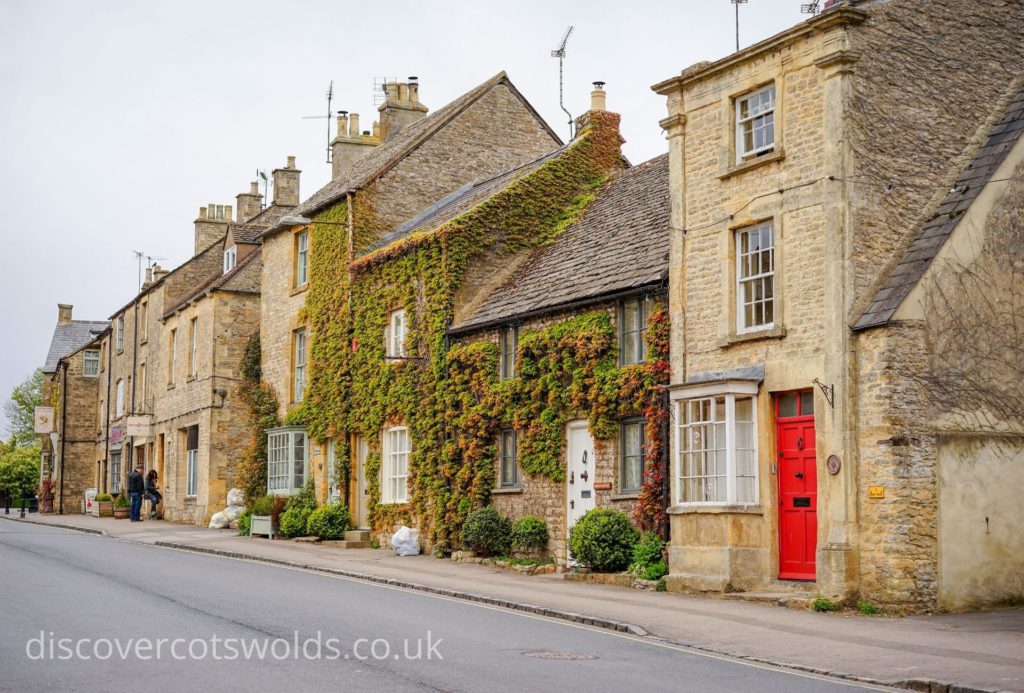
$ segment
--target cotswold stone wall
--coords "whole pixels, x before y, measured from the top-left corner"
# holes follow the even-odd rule
[[[438,200],[469,182],[486,179],[535,159],[554,150],[558,143],[505,84],[498,84],[430,138],[393,168],[368,186],[365,193],[374,207],[376,220],[383,234],[421,212]]]
[[[927,426],[931,413],[926,405],[920,387],[909,375],[927,368],[928,360],[923,323],[909,323],[865,332],[858,337],[857,353],[859,422],[857,439],[860,469],[857,491],[860,522],[860,592],[862,597],[879,603],[927,607],[935,604],[938,587],[937,447],[935,433]],[[884,498],[870,498],[869,487],[883,487]]]
[[[56,454],[51,454],[50,463],[58,465],[52,475],[58,484],[55,490],[54,511],[60,511],[61,476],[63,476],[63,513],[81,513],[85,489],[95,485],[97,476],[95,445],[98,399],[98,377],[84,377],[84,349],[71,355],[68,359],[67,378],[65,382],[62,368],[57,370],[52,383],[48,379],[44,393],[44,403],[52,392],[56,397],[57,409],[67,407],[56,420],[58,434],[63,436],[63,445],[59,438]],[[59,458],[62,448],[64,457],[62,465]],[[66,402],[62,390],[66,388]],[[64,426],[64,414],[68,419]]]
[[[851,36],[851,47],[861,54],[853,75],[846,113],[856,178],[875,185],[854,185],[853,251],[856,297],[863,300],[880,277],[880,270],[894,262],[911,239],[930,202],[944,195],[966,161],[965,150],[981,131],[987,132],[995,107],[1024,67],[1024,3],[999,0],[952,0],[924,4],[910,0],[893,0],[856,6],[869,15]],[[881,186],[888,182],[897,186],[888,191]]]
[[[305,290],[293,288],[294,261],[293,252],[293,235],[285,231],[264,238],[262,249],[262,283],[259,328],[261,337],[263,381],[276,393],[280,407],[279,415],[282,419],[296,405],[292,402],[291,389],[291,365],[292,331],[303,325],[299,321],[299,314],[305,303]]]

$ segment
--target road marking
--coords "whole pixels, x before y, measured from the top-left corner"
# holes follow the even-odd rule
[[[758,662],[707,651],[676,643],[652,636],[641,637],[591,625],[575,623],[564,619],[526,612],[521,610],[478,602],[470,599],[442,595],[419,589],[388,584],[372,580],[337,574],[314,569],[267,562],[257,559],[216,554],[168,546],[154,547],[192,554],[259,564],[268,567],[288,570],[402,592],[505,613],[525,618],[543,621],[552,624],[586,630],[598,634],[626,639],[639,643],[757,669],[842,685],[863,690],[886,691],[896,691],[901,690],[876,684],[803,671],[780,665]]]

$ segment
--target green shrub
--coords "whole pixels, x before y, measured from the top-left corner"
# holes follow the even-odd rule
[[[323,540],[336,540],[344,538],[344,533],[349,529],[349,513],[347,507],[340,503],[336,503],[323,506],[313,511],[309,516],[306,530],[308,534],[318,537]]]
[[[310,479],[299,493],[289,499],[279,517],[279,534],[285,538],[292,538],[307,535],[307,528],[309,517],[317,507],[312,478]]]
[[[127,495],[123,493],[119,495],[114,503],[114,507],[119,509],[126,508],[130,508],[130,502]]]
[[[370,548],[375,549],[379,549],[381,545],[379,539],[375,538],[371,540],[370,544]]]
[[[658,592],[663,592],[667,590],[667,584],[663,576],[657,582],[654,589]]]
[[[507,555],[511,547],[512,531],[511,521],[492,507],[484,507],[471,512],[464,524],[462,530],[462,539],[464,546],[486,556],[498,556]]]
[[[822,596],[819,596],[815,598],[812,609],[817,612],[831,612],[838,611],[842,608],[839,603]]]
[[[253,513],[251,509],[247,509],[237,518],[238,536],[248,536],[251,528],[251,520]]]
[[[638,533],[626,514],[610,508],[595,508],[584,514],[570,530],[570,547],[575,560],[598,572],[615,572],[622,571],[630,565],[634,547],[638,540]]]
[[[641,579],[650,580],[658,580],[668,573],[668,569],[663,557],[664,543],[660,537],[653,532],[648,531],[643,533],[638,543],[634,546],[629,571]]]
[[[106,502],[112,500],[112,496],[107,493],[102,493],[94,496],[94,502]]]
[[[525,551],[544,551],[547,547],[549,536],[548,527],[545,521],[535,516],[528,515],[515,522],[512,526],[512,543],[518,549]]]
[[[856,604],[858,609],[862,614],[869,615],[877,615],[882,613],[882,609],[868,601],[861,601]]]
[[[275,501],[275,497],[269,496],[264,496],[255,500],[252,505],[251,512],[252,515],[263,516],[271,515],[273,507]]]

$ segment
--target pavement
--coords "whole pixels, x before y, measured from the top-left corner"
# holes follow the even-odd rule
[[[191,690],[290,690],[472,691],[575,690],[621,692],[626,690],[815,693],[890,689],[692,651],[657,640],[486,605],[312,571],[238,561],[25,523],[0,522],[0,560],[5,568],[4,638],[0,639],[0,690],[69,690],[126,688],[156,692]]]
[[[388,550],[344,549],[297,542],[235,536],[234,532],[152,521],[138,523],[73,515],[35,515],[22,521],[12,514],[7,519],[100,533],[121,540],[312,570],[567,620],[579,624],[593,625],[649,640],[737,658],[882,685],[945,693],[972,691],[1024,691],[1024,609],[903,617],[865,616],[854,613],[820,613],[738,601],[651,592],[568,581],[558,574],[529,576],[480,565],[458,563],[426,556],[398,557]]]

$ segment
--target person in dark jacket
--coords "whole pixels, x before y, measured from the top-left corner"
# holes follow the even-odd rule
[[[157,519],[157,509],[162,497],[158,489],[158,474],[156,470],[152,468],[146,476],[146,490],[145,494],[151,503],[151,510],[150,519]]]
[[[145,480],[143,475],[144,469],[143,465],[139,464],[133,472],[129,475],[127,488],[130,501],[130,518],[131,522],[141,521],[140,514],[143,494],[145,493]]]

